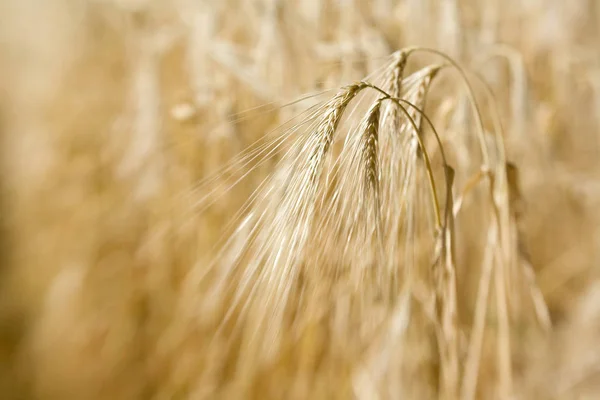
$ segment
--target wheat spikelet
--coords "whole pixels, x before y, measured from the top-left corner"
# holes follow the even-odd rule
[[[245,326],[242,350],[248,352],[238,360],[249,360],[251,364],[238,366],[243,381],[245,375],[256,369],[259,360],[272,358],[281,337],[288,302],[302,267],[302,256],[311,228],[322,166],[332,144],[335,132],[346,108],[353,98],[364,88],[364,84],[347,86],[322,107],[322,116],[313,124],[307,127],[309,134],[290,148],[281,163],[282,167],[266,184],[256,200],[258,207],[249,216],[248,223],[251,227],[249,238],[228,249],[229,255],[220,261],[221,278],[210,292],[219,299],[231,289],[233,284],[238,281],[225,320],[240,312],[251,316],[252,325]],[[301,158],[308,153],[307,159]]]
[[[362,129],[364,133],[362,134],[363,148],[363,158],[365,174],[366,188],[368,193],[365,193],[365,196],[372,196],[374,204],[375,230],[380,246],[383,246],[382,241],[384,237],[381,227],[380,212],[381,212],[379,180],[380,180],[378,144],[378,133],[379,127],[381,102],[377,101],[368,112],[365,120],[366,124]],[[383,258],[379,262],[385,262]],[[383,248],[380,249],[383,253]]]

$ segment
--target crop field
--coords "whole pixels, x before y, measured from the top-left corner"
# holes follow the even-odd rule
[[[13,400],[302,400],[306,399],[409,400],[563,400],[600,398],[600,1],[587,0],[0,0],[0,399]]]

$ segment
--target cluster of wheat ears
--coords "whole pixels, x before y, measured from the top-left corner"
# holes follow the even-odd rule
[[[600,394],[599,222],[600,136],[600,8],[592,1],[518,0],[459,0],[285,1],[271,0],[177,1],[143,0],[3,0],[0,9],[0,123],[0,399],[462,399],[584,399]]]

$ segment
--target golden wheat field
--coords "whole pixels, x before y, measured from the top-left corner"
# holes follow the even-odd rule
[[[587,0],[0,0],[0,400],[402,399],[419,400],[600,399],[600,1]]]

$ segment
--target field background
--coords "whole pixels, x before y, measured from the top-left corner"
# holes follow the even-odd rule
[[[451,398],[590,399],[600,396],[600,5],[596,0],[103,0],[1,0],[0,9],[0,399],[158,399]],[[388,55],[407,46],[423,46],[441,50],[488,81],[497,99],[497,107],[484,106],[487,117],[497,112],[502,121],[507,159],[517,167],[520,186],[518,229],[519,255],[536,276],[506,284],[510,314],[508,331],[495,322],[497,307],[491,302],[478,372],[456,395],[445,391],[436,379],[439,359],[417,338],[430,332],[417,314],[403,345],[381,336],[323,334],[329,318],[317,319],[293,340],[291,329],[281,333],[289,346],[279,350],[276,362],[262,364],[244,349],[244,335],[214,333],[223,309],[206,306],[214,295],[193,278],[225,255],[217,252],[220,238],[232,235],[232,224],[243,220],[236,213],[265,177],[285,169],[275,159],[239,165],[225,173],[223,166],[269,132],[285,132],[279,125],[321,100],[330,99],[338,88],[357,81],[385,65]],[[470,327],[477,301],[482,238],[486,235],[477,207],[458,222],[458,274],[460,326]],[[468,118],[459,118],[464,93],[455,88],[451,74],[437,86],[428,111],[442,135],[473,130]],[[523,285],[539,288],[552,325],[539,328],[525,299]],[[347,329],[372,314],[389,323],[395,314],[367,304],[365,312],[347,314]],[[284,311],[309,317],[317,301],[299,300]],[[477,164],[476,156],[456,154],[453,162],[463,165]],[[403,346],[401,366],[381,361],[388,352],[395,357]],[[249,330],[265,316],[249,314],[241,329]],[[313,249],[331,260],[339,247],[320,248]],[[468,348],[470,329],[456,338],[460,348]],[[423,54],[411,67],[430,65],[434,58]],[[312,282],[314,293],[329,293],[327,283]],[[305,94],[324,92],[306,102],[292,103]],[[364,384],[357,370],[375,374]],[[379,348],[375,357],[361,345]]]

